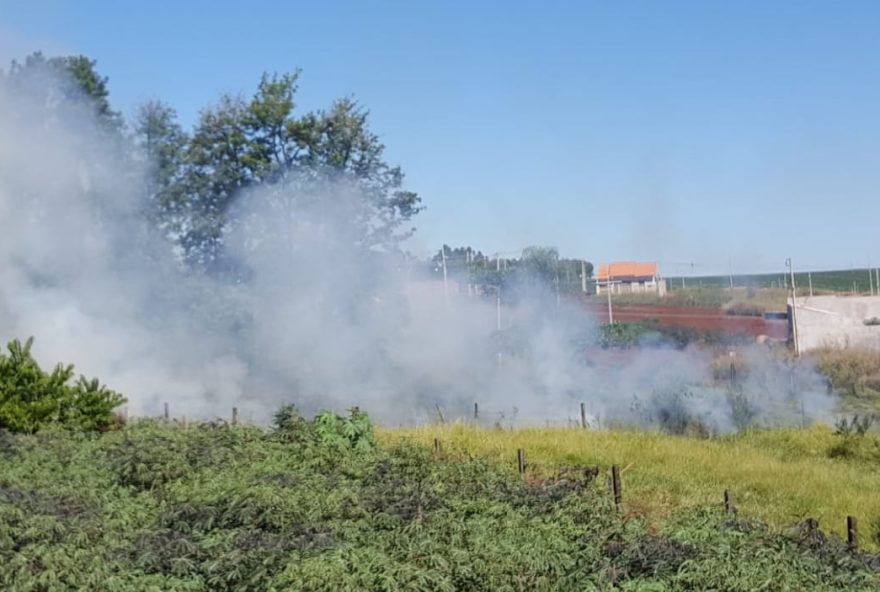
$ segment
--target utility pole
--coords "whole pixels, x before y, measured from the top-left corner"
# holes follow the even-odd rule
[[[465,252],[466,268],[468,276],[467,287],[468,296],[471,297],[472,295],[472,285],[470,280],[472,275],[471,258],[471,249],[472,248],[468,247]]]
[[[797,307],[795,282],[793,268],[793,264],[790,256],[786,261],[786,263],[789,268],[791,280],[792,308],[791,306],[792,314],[792,333],[794,345],[795,356],[798,357],[800,353],[798,339],[797,318],[796,309]]]
[[[558,268],[555,277],[555,288],[556,308],[557,314],[560,307],[560,290],[559,279]]]
[[[732,264],[730,258],[729,259],[729,279],[730,289],[733,290],[734,286],[733,280],[732,269]]]
[[[445,244],[441,250],[442,267],[443,273],[443,277],[444,299],[446,307],[448,308],[449,304],[448,278],[447,277],[447,265],[445,249]]]
[[[612,300],[611,297],[611,264],[609,264],[607,268],[606,287],[609,324],[613,324]]]

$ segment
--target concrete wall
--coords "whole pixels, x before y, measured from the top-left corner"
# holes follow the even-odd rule
[[[870,347],[880,349],[880,325],[865,325],[865,320],[875,317],[880,318],[880,297],[816,296],[812,297],[798,297],[796,301],[796,318],[799,350],[803,352],[826,346],[847,347]],[[789,310],[791,307],[791,299],[789,299]]]

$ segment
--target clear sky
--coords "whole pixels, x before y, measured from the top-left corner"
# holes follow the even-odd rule
[[[252,93],[262,72],[302,69],[300,104],[306,110],[327,106],[333,98],[351,94],[371,110],[373,126],[385,142],[389,161],[402,165],[410,188],[420,193],[428,209],[417,217],[413,251],[424,252],[445,243],[513,254],[530,244],[556,245],[564,256],[604,260],[658,260],[665,275],[781,270],[788,255],[799,269],[880,265],[880,1],[604,1],[588,2],[372,1],[254,2],[194,1],[0,0],[0,59],[5,63],[39,48],[50,54],[81,52],[97,60],[99,71],[110,78],[111,102],[129,116],[142,100],[158,96],[175,106],[186,126],[222,92]]]

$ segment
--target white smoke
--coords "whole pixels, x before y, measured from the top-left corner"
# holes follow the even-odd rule
[[[478,401],[483,424],[563,423],[579,416],[579,403],[585,402],[593,425],[662,425],[671,412],[687,414],[719,432],[736,429],[726,386],[713,384],[708,353],[698,350],[649,349],[623,354],[618,361],[589,363],[585,345],[595,338],[595,324],[583,309],[539,290],[519,290],[515,305],[507,293],[502,313],[505,336],[496,335],[495,295],[469,296],[410,281],[403,257],[361,249],[353,239],[368,213],[358,189],[341,183],[317,186],[302,179],[238,195],[226,243],[230,253],[249,272],[245,281],[214,280],[188,271],[165,240],[152,234],[144,215],[143,170],[78,107],[48,107],[27,94],[0,87],[0,340],[34,336],[36,356],[45,364],[69,362],[129,397],[132,414],[158,414],[167,401],[173,415],[199,418],[228,415],[234,404],[246,419],[265,422],[281,403],[292,402],[307,411],[358,405],[386,424],[432,420],[440,410],[448,420],[469,416]],[[747,354],[752,371],[738,388],[759,422],[784,423],[830,418],[832,403],[813,368],[798,365],[792,372],[758,350]]]

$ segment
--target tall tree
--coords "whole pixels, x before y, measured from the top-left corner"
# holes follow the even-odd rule
[[[522,263],[521,268],[535,279],[548,286],[555,286],[558,281],[559,265],[559,255],[558,251],[555,247],[537,246],[529,246],[523,250],[521,259]]]
[[[297,116],[295,99],[299,72],[283,74],[264,74],[253,97],[248,101],[232,96],[223,97],[218,105],[202,112],[186,153],[186,174],[178,195],[187,206],[189,219],[182,236],[183,245],[192,261],[205,264],[217,260],[222,248],[224,231],[229,227],[232,204],[245,188],[259,186],[273,190],[252,194],[267,199],[276,197],[280,203],[279,214],[290,216],[297,210],[297,199],[304,201],[326,200],[328,206],[357,201],[346,212],[347,237],[364,249],[392,249],[414,230],[401,227],[421,210],[419,195],[403,189],[403,174],[400,167],[391,166],[384,159],[384,147],[368,125],[369,114],[351,99],[342,99],[333,103],[330,109]],[[338,199],[344,193],[357,199]]]
[[[182,224],[180,240],[188,259],[193,263],[208,267],[217,261],[222,247],[222,237],[230,205],[237,193],[254,179],[249,157],[252,152],[252,145],[247,128],[248,114],[247,105],[241,97],[225,94],[216,105],[202,111],[186,152],[186,173],[175,193],[180,201],[179,210],[185,213],[185,220]]]
[[[133,128],[134,136],[139,151],[147,166],[146,191],[154,221],[165,227],[167,231],[178,236],[180,232],[180,208],[183,198],[184,160],[188,137],[177,121],[177,114],[173,108],[159,100],[150,100],[139,106],[136,112]]]
[[[249,104],[246,124],[251,141],[250,151],[247,160],[255,178],[264,182],[278,182],[298,164],[309,144],[309,136],[310,122],[297,119],[293,116],[295,105],[294,97],[297,89],[298,71],[286,74],[263,74],[256,93]]]
[[[40,51],[25,57],[24,63],[13,61],[7,74],[3,77],[6,83],[18,86],[39,97],[45,106],[82,106],[92,112],[100,123],[110,130],[116,132],[122,130],[123,121],[121,115],[111,108],[109,100],[108,79],[99,75],[95,67],[97,62],[83,55],[46,58]]]
[[[370,129],[368,123],[369,112],[363,109],[351,98],[336,100],[328,112],[320,112],[307,117],[303,124],[303,133],[308,149],[303,155],[302,163],[314,170],[320,171],[331,180],[341,179],[355,182],[369,205],[368,219],[363,220],[363,245],[370,247],[392,247],[415,231],[411,228],[400,231],[400,227],[407,222],[422,209],[420,197],[415,193],[403,189],[403,174],[400,166],[391,166],[384,159],[384,146]]]

